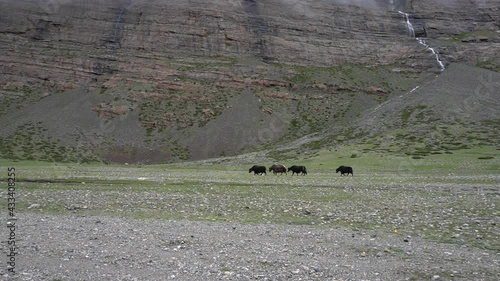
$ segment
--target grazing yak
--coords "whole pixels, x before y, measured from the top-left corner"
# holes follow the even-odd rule
[[[352,167],[346,166],[341,166],[336,169],[336,173],[340,172],[342,177],[345,174],[347,174],[347,177],[350,173],[353,177],[353,171]]]
[[[278,173],[283,174],[283,173],[287,174],[287,171],[286,167],[280,164],[275,163],[269,168],[269,172],[271,172],[271,171],[276,175]]]
[[[264,166],[255,165],[253,166],[249,169],[249,173],[254,172],[254,175],[259,175],[266,174],[266,167]]]
[[[298,166],[294,165],[288,168],[288,172],[292,171],[292,176],[296,173],[298,176],[300,172],[302,175],[306,175],[307,173],[306,167],[304,166]]]

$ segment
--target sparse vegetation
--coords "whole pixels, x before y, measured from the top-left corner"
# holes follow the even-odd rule
[[[308,167],[308,175],[304,177],[278,176],[254,176],[247,173],[247,165],[238,164],[229,166],[192,164],[151,166],[113,166],[79,165],[77,170],[74,165],[45,164],[37,162],[17,162],[17,166],[22,168],[23,172],[18,180],[19,189],[23,190],[24,198],[19,211],[62,214],[75,212],[88,215],[102,215],[145,219],[176,220],[313,225],[333,227],[351,227],[367,230],[397,231],[403,235],[416,236],[441,243],[456,243],[491,251],[500,251],[498,240],[497,210],[490,207],[497,201],[495,182],[499,179],[496,170],[500,165],[494,157],[487,161],[476,159],[492,153],[492,148],[456,151],[453,155],[428,155],[424,158],[397,156],[380,157],[377,153],[369,152],[359,153],[361,147],[343,147],[335,152],[323,151],[313,158],[280,160],[284,164],[300,162]],[[335,174],[334,170],[339,164],[354,166],[356,176],[348,180]],[[31,201],[40,204],[40,208],[27,210]],[[58,197],[47,196],[56,192]],[[77,208],[73,206],[86,206],[86,208]]]
[[[19,126],[14,134],[9,139],[0,139],[0,154],[5,158],[15,160],[35,160],[61,162],[78,162],[87,163],[100,160],[95,152],[87,148],[61,145],[61,143],[47,135],[42,122],[34,123],[29,123]]]

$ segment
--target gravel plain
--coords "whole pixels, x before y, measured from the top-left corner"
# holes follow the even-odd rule
[[[240,171],[209,170],[203,167],[167,170],[158,168],[70,166],[25,168],[23,178],[18,181],[16,235],[17,248],[15,275],[8,275],[6,263],[8,231],[2,227],[3,265],[0,270],[0,280],[301,280],[500,280],[500,210],[499,175],[494,173],[464,175],[423,173],[411,174],[359,172],[355,177],[342,177],[333,174],[312,171],[306,176],[256,176]]]
[[[498,280],[500,260],[498,252],[479,249],[452,244],[429,242],[420,238],[403,236],[393,233],[336,228],[266,224],[243,224],[237,223],[140,220],[93,216],[67,215],[45,215],[24,213],[19,216],[19,226],[20,247],[18,257],[17,277],[10,278],[2,271],[3,280]]]

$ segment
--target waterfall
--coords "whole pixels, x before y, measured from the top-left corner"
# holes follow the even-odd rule
[[[409,16],[410,15],[401,11],[399,11],[397,12],[403,15],[405,19],[405,23],[408,31],[408,35],[411,37],[415,37],[415,33],[413,25],[410,21]]]
[[[406,27],[408,31],[408,35],[411,37],[416,39],[418,43],[422,45],[432,52],[439,66],[441,71],[445,71],[445,67],[438,53],[435,49],[430,47],[425,40],[421,38],[415,37],[415,31],[412,23],[411,23],[409,14],[401,11],[398,11],[398,13],[403,15],[405,22]]]
[[[440,59],[439,55],[435,49],[430,47],[425,40],[420,38],[416,38],[419,43],[420,44],[424,46],[434,54],[435,58],[439,65],[442,72],[445,68],[445,67],[443,63]]]

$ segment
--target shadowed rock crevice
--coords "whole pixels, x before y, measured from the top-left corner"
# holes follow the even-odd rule
[[[267,36],[277,36],[275,29],[274,31],[267,22],[264,16],[260,13],[259,9],[259,5],[257,0],[242,0],[242,5],[243,9],[248,16],[248,24],[247,29],[257,38],[254,42],[251,47],[251,51],[255,56],[264,60],[265,61],[272,61],[273,59],[272,55],[269,49]]]
[[[113,49],[121,48],[122,41],[126,32],[126,27],[125,23],[127,19],[127,16],[129,12],[128,9],[132,2],[132,0],[127,0],[120,3],[116,7],[112,8],[114,11],[114,16],[112,20],[112,26],[110,31],[103,37],[101,46],[108,48]]]

